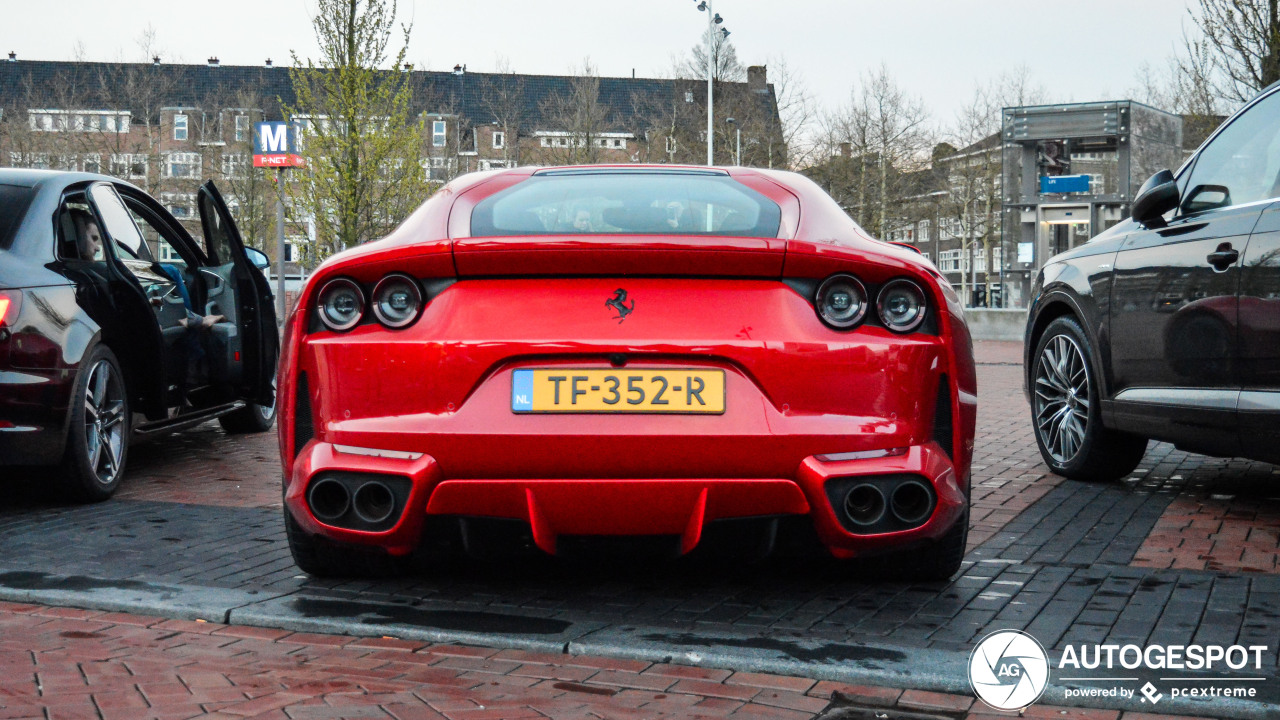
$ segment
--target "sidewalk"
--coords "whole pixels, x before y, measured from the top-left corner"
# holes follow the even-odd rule
[[[430,645],[393,639],[291,633],[280,630],[0,602],[0,718],[135,720],[175,720],[192,717],[297,720],[312,718],[393,718],[397,720],[449,720],[711,718],[799,720],[817,717],[878,717],[854,712],[854,708],[877,709],[887,718],[903,717],[891,710],[966,720],[1013,718],[1018,714],[992,712],[969,697],[920,691],[844,685],[801,678],[646,662],[450,645]],[[1156,720],[1163,716],[1035,705],[1021,717],[1093,720]]]

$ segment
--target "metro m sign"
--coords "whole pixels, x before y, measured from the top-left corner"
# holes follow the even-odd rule
[[[253,138],[253,158],[255,167],[305,167],[305,160],[297,154],[297,143],[296,128],[289,123],[281,121],[255,123]]]

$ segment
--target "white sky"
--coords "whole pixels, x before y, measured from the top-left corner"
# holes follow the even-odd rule
[[[843,103],[855,78],[883,61],[906,91],[924,98],[941,124],[948,121],[976,84],[1023,64],[1056,102],[1117,99],[1135,84],[1135,69],[1146,60],[1158,66],[1175,51],[1188,17],[1184,0],[714,0],[744,64],[762,64],[782,54],[823,106]],[[445,70],[464,62],[471,71],[490,71],[503,56],[517,73],[562,74],[588,56],[602,75],[629,76],[633,68],[640,76],[668,75],[673,55],[683,56],[705,37],[705,14],[696,11],[697,0],[400,0],[400,19],[414,22],[408,57],[420,69]],[[124,0],[0,0],[0,56],[16,50],[20,59],[87,60],[143,59],[137,40],[147,26],[152,27],[165,60],[201,63],[214,54],[225,64],[259,64],[269,57],[279,64],[287,62],[291,49],[303,57],[316,54],[310,19],[315,0]]]

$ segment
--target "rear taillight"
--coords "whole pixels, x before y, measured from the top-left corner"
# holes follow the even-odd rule
[[[402,329],[414,324],[430,298],[421,281],[403,273],[390,273],[379,280],[371,290],[352,279],[341,277],[328,281],[322,286],[317,298],[316,315],[322,328],[338,332],[346,332],[367,321],[367,311],[371,311],[372,319],[389,329]]]
[[[837,274],[829,277],[819,287],[814,298],[814,304],[820,318],[826,324],[837,329],[850,329],[859,324],[865,316],[868,303],[868,297],[865,287],[860,280],[850,274]]]
[[[927,310],[927,303],[923,290],[914,282],[904,279],[897,279],[887,284],[880,290],[877,302],[877,309],[880,319],[889,330],[899,333],[907,333],[915,330],[924,322]]]
[[[16,319],[21,305],[21,291],[10,290],[8,291],[0,291],[0,327],[10,327]]]
[[[320,320],[328,329],[339,332],[350,330],[359,323],[364,313],[365,299],[363,291],[357,283],[345,278],[337,278],[326,283],[319,293],[318,312]]]
[[[404,274],[390,274],[381,279],[375,287],[372,296],[372,306],[375,317],[387,328],[397,329],[406,327],[416,320],[423,305],[423,295],[416,280]]]

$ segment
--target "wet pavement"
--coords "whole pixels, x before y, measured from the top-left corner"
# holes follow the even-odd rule
[[[1264,717],[1279,710],[1280,579],[1277,570],[1280,470],[1266,464],[1201,457],[1153,443],[1138,470],[1117,484],[1078,483],[1047,474],[1032,439],[1015,343],[979,344],[979,434],[976,444],[971,549],[961,574],[949,583],[907,583],[870,579],[843,565],[818,561],[626,563],[593,564],[541,558],[438,565],[423,573],[396,579],[331,581],[312,580],[293,567],[284,541],[274,436],[225,436],[214,424],[132,448],[127,483],[114,502],[86,507],[57,507],[42,498],[38,477],[16,486],[17,497],[0,512],[0,598],[311,632],[393,637],[424,643],[461,643],[556,654],[606,656],[633,662],[664,663],[970,695],[963,669],[975,642],[996,629],[1020,629],[1034,635],[1054,658],[1069,645],[1100,642],[1143,645],[1238,644],[1267,646],[1253,699],[1206,705],[1165,699],[1158,709],[1225,717]],[[1135,688],[1149,680],[1166,695],[1178,682],[1136,672]],[[1071,682],[1055,682],[1044,702],[1059,702]],[[1124,706],[1132,710],[1155,710],[1138,699]]]

